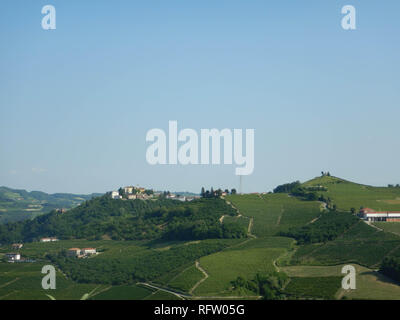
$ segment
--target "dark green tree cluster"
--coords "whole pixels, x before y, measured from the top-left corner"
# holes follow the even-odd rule
[[[219,218],[225,214],[236,215],[234,209],[226,204],[222,199],[202,199],[184,203],[166,199],[151,201],[135,200],[131,201],[113,200],[106,196],[102,196],[86,202],[79,206],[63,214],[54,211],[48,214],[39,216],[32,220],[28,221],[0,225],[0,243],[4,243],[37,241],[41,238],[54,236],[60,239],[79,239],[98,240],[105,236],[110,237],[114,240],[139,240],[165,238],[177,240],[186,239],[229,238],[243,237],[245,235],[238,226],[232,225],[219,224]],[[185,230],[182,235],[178,230]]]
[[[219,219],[223,215],[235,215],[236,213],[234,209],[226,204],[226,202],[220,199],[214,198],[207,199],[207,198],[195,202],[196,206],[192,206],[187,209],[190,211],[179,211],[173,210],[173,218],[168,219],[170,222],[165,229],[164,238],[170,240],[196,240],[222,238],[240,238],[248,236],[245,228],[236,223],[220,223]]]
[[[244,288],[257,294],[261,295],[266,300],[277,300],[284,299],[285,295],[283,291],[284,286],[288,282],[289,278],[285,273],[275,271],[267,274],[257,274],[254,279],[248,280],[240,276],[235,280],[231,282],[234,289]]]
[[[170,226],[164,236],[165,239],[170,240],[201,240],[206,239],[229,238],[245,238],[247,233],[245,228],[236,223],[223,223],[215,222],[207,223],[201,220],[192,221],[184,222],[177,223]]]
[[[231,191],[230,191],[227,189],[223,190],[219,188],[220,189],[214,190],[214,188],[212,186],[210,190],[205,190],[205,189],[203,186],[200,194],[202,198],[220,198],[222,195],[224,193],[233,195],[237,193],[236,190],[237,189],[231,189]]]
[[[280,235],[295,238],[299,244],[304,244],[325,242],[330,241],[336,239],[339,235],[343,233],[353,225],[360,221],[357,217],[348,213],[334,212],[330,212],[328,213],[324,213],[318,220],[311,224],[300,227],[291,228],[287,231],[280,232]]]
[[[300,188],[301,186],[301,185],[300,181],[295,181],[295,182],[283,184],[276,187],[273,191],[275,193],[291,193],[296,189]]]
[[[386,257],[383,261],[380,267],[380,272],[393,279],[400,283],[400,258],[398,257]]]

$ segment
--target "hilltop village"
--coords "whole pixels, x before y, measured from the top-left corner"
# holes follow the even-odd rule
[[[108,193],[111,198],[115,200],[133,200],[137,199],[144,200],[155,200],[161,198],[183,201],[191,201],[200,198],[200,196],[188,196],[177,194],[172,193],[168,191],[160,192],[155,192],[151,189],[147,189],[143,187],[135,186],[125,186],[127,187],[122,187],[117,191],[112,191]]]

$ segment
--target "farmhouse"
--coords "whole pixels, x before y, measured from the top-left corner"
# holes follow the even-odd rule
[[[54,237],[48,237],[44,238],[42,238],[41,237],[40,242],[52,242],[59,241],[58,238]]]
[[[69,250],[68,248],[67,255],[67,256],[72,257],[76,257],[80,256],[81,252],[81,249],[79,248],[70,248]]]
[[[89,255],[96,254],[96,249],[94,248],[83,248],[81,251],[82,254],[85,255]]]
[[[20,261],[21,259],[21,257],[19,253],[6,253],[5,255],[8,259],[9,262]]]
[[[17,243],[13,244],[12,245],[12,249],[17,250],[22,248],[23,246],[23,244]]]
[[[396,222],[400,222],[400,211],[375,211],[374,209],[368,208],[364,208],[360,210],[360,216],[364,219],[368,221],[377,221]]]
[[[67,255],[69,257],[75,257],[82,258],[87,257],[91,255],[97,254],[96,248],[82,248],[84,249],[76,248],[70,248],[69,250],[68,248]]]

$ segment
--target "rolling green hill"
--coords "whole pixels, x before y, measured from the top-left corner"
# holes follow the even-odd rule
[[[357,210],[361,207],[369,207],[379,211],[380,210],[391,210],[400,211],[400,188],[396,187],[376,187],[359,184],[335,177],[331,176],[323,176],[321,177],[317,177],[302,184],[303,187],[309,188],[321,186],[325,187],[328,191],[317,191],[318,195],[322,195],[326,198],[332,199],[333,203],[337,205],[338,210],[350,211],[351,207]]]
[[[99,194],[82,195],[63,193],[49,194],[38,191],[30,191],[13,189],[5,187],[0,187],[0,223],[12,222],[30,219],[42,214],[47,213],[55,209],[60,208],[69,209],[77,206],[84,201],[88,200],[101,195]]]
[[[163,199],[145,201],[141,200],[113,200],[107,194],[82,203],[79,207],[72,209],[65,213],[53,211],[47,214],[39,216],[31,220],[0,225],[0,242],[9,243],[22,241],[26,242],[37,241],[41,238],[50,236],[62,239],[83,239],[98,240],[105,238],[116,240],[152,240],[156,239],[173,240],[199,240],[211,238],[239,238],[247,236],[245,228],[236,222],[220,223],[219,218],[224,215],[236,215],[235,210],[220,199],[203,199],[185,202]]]
[[[130,299],[342,299],[400,299],[400,287],[396,280],[399,275],[400,239],[399,224],[382,222],[369,225],[351,212],[351,208],[358,210],[361,206],[385,210],[400,210],[400,189],[366,186],[329,176],[322,176],[303,183],[286,184],[274,194],[258,194],[230,195],[220,199],[203,199],[185,203],[169,200],[112,200],[105,196],[85,202],[64,214],[53,212],[28,221],[0,226],[0,261],[4,254],[13,250],[9,243],[21,239],[27,241],[19,251],[24,258],[33,258],[36,262],[15,264],[0,262],[0,299],[49,299],[40,287],[40,266],[51,263],[58,268],[62,291],[57,290],[52,297],[59,299]],[[357,290],[341,290],[341,267],[346,264],[354,265],[357,271]],[[67,258],[65,250],[72,247],[95,247],[100,254],[86,259]],[[56,236],[63,240],[53,243],[36,242],[40,236]],[[291,193],[292,186],[302,189]],[[316,192],[317,197],[307,195]]]

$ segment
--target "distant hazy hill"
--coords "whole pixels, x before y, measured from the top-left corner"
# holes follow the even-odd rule
[[[177,195],[188,197],[190,197],[199,196],[200,194],[187,191],[173,191],[175,192],[171,192]]]
[[[84,201],[91,199],[102,194],[79,195],[64,193],[48,194],[44,192],[36,191],[29,192],[25,190],[19,190],[6,187],[0,187],[0,223],[17,221],[31,218],[58,208],[64,208],[69,209],[77,206]]]

